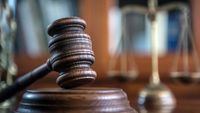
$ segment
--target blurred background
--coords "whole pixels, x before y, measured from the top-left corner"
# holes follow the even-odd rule
[[[87,24],[86,32],[92,37],[93,43],[93,48],[97,59],[94,65],[95,70],[99,73],[99,76],[104,76],[109,68],[109,61],[115,54],[119,54],[127,51],[132,54],[133,53],[134,57],[130,58],[130,61],[135,61],[136,66],[139,72],[143,75],[147,75],[151,72],[150,63],[148,59],[151,54],[151,46],[150,29],[148,20],[147,15],[136,12],[133,11],[124,15],[123,12],[124,7],[129,6],[138,6],[147,7],[147,1],[123,1],[113,0],[109,1],[83,1],[75,0],[41,1],[30,1],[18,0],[16,6],[16,14],[17,32],[17,36],[15,40],[14,51],[16,56],[24,60],[30,58],[32,59],[36,59],[44,56],[48,56],[48,40],[49,38],[46,32],[48,25],[56,19],[65,17],[70,16],[78,16],[86,20]],[[169,70],[170,66],[171,55],[176,52],[178,45],[181,30],[180,11],[178,10],[172,10],[168,11],[162,11],[158,13],[159,32],[158,35],[160,44],[158,48],[160,56],[160,73],[166,74]],[[195,24],[198,16],[195,11],[196,9],[192,1],[186,0],[161,0],[159,4],[162,5],[172,2],[178,1],[186,4],[190,7],[191,11],[190,17],[193,22],[192,28],[196,29],[197,24]],[[132,35],[127,37],[128,42],[126,45],[129,50],[123,50],[120,44],[123,30],[123,25],[122,18],[126,15],[129,26],[126,34]],[[195,40],[198,40],[197,36],[199,32],[194,32]],[[25,65],[31,65],[26,63],[20,62]],[[19,73],[21,69],[19,66]],[[143,68],[144,64],[146,68]]]
[[[47,28],[50,23],[57,19],[70,16],[77,16],[82,18],[87,22],[86,33],[91,36],[96,60],[93,66],[99,76],[92,86],[113,87],[117,87],[121,88],[126,92],[133,107],[137,109],[137,100],[139,91],[147,84],[152,71],[151,60],[151,48],[150,27],[147,15],[140,12],[146,12],[142,10],[147,8],[147,0],[16,0],[10,0],[11,7],[13,8],[15,20],[17,26],[16,33],[13,44],[14,61],[18,71],[16,75],[18,77],[33,69],[43,63],[49,58],[48,45],[49,36],[47,34]],[[200,97],[200,91],[198,83],[185,85],[173,81],[170,76],[170,72],[173,66],[175,65],[179,66],[178,69],[183,69],[183,61],[176,62],[178,64],[173,64],[176,56],[180,47],[179,46],[182,23],[181,18],[181,11],[176,9],[158,12],[157,19],[159,30],[157,34],[159,38],[159,45],[158,49],[159,55],[159,71],[161,79],[172,91],[177,99],[177,107],[174,112],[179,113],[199,113]],[[189,15],[191,28],[193,31],[193,37],[186,37],[186,39],[188,54],[188,59],[192,61],[193,59],[192,54],[194,50],[191,42],[188,38],[193,38],[194,42],[196,46],[195,51],[199,53],[200,47],[198,43],[200,40],[200,12],[200,0],[159,0],[158,6],[162,7],[168,4],[177,2],[186,5],[190,11]],[[51,74],[33,84],[30,88],[36,88],[57,87],[55,81],[58,73],[51,73]],[[194,70],[194,62],[188,63],[189,70]],[[126,70],[130,70],[130,73],[120,73],[121,67]]]

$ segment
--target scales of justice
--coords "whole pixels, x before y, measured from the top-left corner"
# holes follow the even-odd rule
[[[85,87],[79,87],[83,85],[90,83],[95,80],[97,76],[95,71],[90,67],[94,62],[95,58],[92,49],[92,43],[89,35],[85,33],[86,23],[84,20],[77,17],[68,17],[59,19],[50,24],[47,31],[51,38],[48,45],[49,47],[50,57],[47,62],[32,71],[17,79],[15,83],[1,90],[0,95],[0,103],[10,98],[20,91],[23,90],[37,80],[42,78],[50,72],[55,71],[59,73],[59,77],[57,78],[56,82],[60,88],[52,89],[29,90],[25,92],[17,110],[13,113],[85,113],[137,113],[130,105],[126,94],[123,90],[116,88]],[[189,81],[190,82],[198,81],[200,77],[199,65],[197,63],[197,72],[193,73],[189,72],[188,67],[188,45],[186,40],[188,34],[193,46],[194,57],[198,63],[198,57],[192,37],[192,32],[190,26],[190,21],[188,16],[189,12],[188,7],[183,4],[178,3],[176,4],[170,4],[160,7],[157,6],[158,0],[148,0],[148,8],[144,8],[140,7],[140,12],[144,14],[148,14],[148,17],[151,24],[152,56],[152,72],[149,85],[140,92],[138,102],[141,107],[145,109],[152,108],[163,107],[172,109],[175,104],[175,99],[171,91],[159,80],[158,63],[158,53],[157,49],[158,45],[156,34],[158,32],[158,28],[156,20],[156,13],[161,10],[179,9],[182,11],[183,23],[182,30],[185,31],[181,33],[180,48],[183,46],[184,54],[184,71],[182,72],[177,71],[176,63],[171,72],[171,77],[184,83]],[[177,62],[182,49],[179,49],[178,54],[176,58],[175,58]]]
[[[132,4],[125,6],[121,8],[122,16],[122,35],[120,41],[117,46],[117,50],[121,48],[123,52],[121,56],[116,51],[113,56],[118,56],[119,60],[115,61],[117,60],[111,58],[109,64],[108,75],[112,77],[120,78],[124,80],[131,80],[135,79],[138,75],[139,73],[137,69],[137,65],[135,64],[134,59],[129,53],[131,33],[130,32],[132,31],[128,25],[129,25],[129,21],[131,21],[131,19],[127,17],[128,14],[128,17],[132,13],[140,14],[149,16],[148,17],[148,21],[150,22],[150,34],[152,49],[152,67],[155,67],[155,68],[152,68],[152,71],[158,71],[158,69],[156,69],[157,62],[155,57],[157,57],[158,52],[157,48],[159,48],[158,39],[161,37],[156,37],[157,32],[159,32],[159,29],[157,21],[156,16],[159,12],[165,11],[176,10],[180,11],[180,20],[179,20],[181,24],[180,29],[180,35],[178,39],[177,49],[175,53],[173,53],[175,57],[170,72],[170,77],[182,83],[198,83],[200,79],[200,68],[199,70],[200,65],[196,46],[192,30],[191,15],[190,8],[187,3],[179,2],[172,2],[158,5],[158,3],[164,1],[162,0],[148,0],[147,3],[148,7],[142,5],[146,5],[144,4]],[[191,64],[195,65],[193,70],[190,69],[190,68]],[[116,61],[119,61],[119,69],[117,68],[118,62]],[[182,62],[181,66],[179,66],[180,62]],[[160,77],[152,77],[157,79]],[[192,50],[191,51],[188,49],[192,48]],[[157,72],[152,72],[155,73],[159,73]],[[151,75],[155,75],[157,74],[153,74]],[[191,55],[191,60],[190,58]]]
[[[147,7],[135,4],[128,5],[121,8],[122,14],[122,31],[121,44],[122,45],[118,44],[118,49],[121,46],[124,51],[123,55],[119,56],[120,58],[120,63],[119,69],[115,69],[116,61],[111,59],[109,69],[108,76],[122,80],[131,80],[135,79],[138,75],[137,68],[133,69],[136,64],[134,64],[133,58],[127,57],[131,55],[128,52],[130,40],[130,35],[129,37],[131,31],[130,27],[128,27],[130,19],[128,20],[127,16],[134,12],[135,13],[146,15],[148,16],[148,20],[150,23],[151,41],[152,63],[152,71],[149,84],[142,90],[141,90],[139,94],[138,103],[142,113],[171,113],[177,103],[173,94],[167,86],[162,83],[159,77],[158,55],[158,51],[159,45],[158,39],[163,37],[157,37],[157,32],[159,32],[159,28],[158,24],[156,15],[161,11],[180,10],[180,20],[181,25],[180,29],[180,36],[178,40],[178,46],[176,51],[174,59],[173,64],[169,73],[170,78],[180,83],[185,84],[199,83],[200,79],[200,67],[199,58],[194,40],[194,38],[191,26],[190,9],[188,5],[184,3],[180,2],[175,2],[167,3],[163,5],[158,5],[160,0],[147,0]],[[190,64],[193,64],[195,69],[191,70]],[[193,49],[190,53],[189,49],[190,44]],[[180,61],[182,65],[180,67]],[[132,64],[129,63],[132,62]],[[115,56],[118,54],[114,55]]]

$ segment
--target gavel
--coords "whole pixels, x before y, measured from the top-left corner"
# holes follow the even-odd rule
[[[48,45],[50,53],[50,57],[47,61],[47,62],[30,72],[22,76],[15,81],[15,83],[5,88],[0,91],[0,102],[2,102],[10,98],[16,94],[18,92],[23,90],[30,85],[39,79],[40,79],[52,71],[54,71],[59,72],[59,76],[56,81],[58,85],[62,88],[66,89],[73,88],[86,84],[87,84],[95,80],[96,76],[96,72],[89,67],[94,63],[95,58],[94,57],[94,53],[92,50],[92,44],[90,36],[84,33],[84,29],[86,28],[86,22],[83,20],[77,17],[70,17],[68,18],[62,18],[55,21],[51,24],[48,27],[48,34],[52,37],[49,42]]]

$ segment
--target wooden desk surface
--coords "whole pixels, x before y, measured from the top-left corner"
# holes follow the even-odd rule
[[[176,99],[176,106],[172,113],[200,113],[200,89],[198,85],[188,85],[176,84],[172,82],[170,82],[166,84],[171,90],[173,93]],[[137,102],[138,95],[139,91],[143,89],[147,83],[139,82],[134,81],[129,83],[123,83],[115,82],[113,83],[108,81],[106,82],[105,80],[105,83],[101,82],[96,83],[95,86],[113,87],[117,87],[121,88],[126,92],[132,107],[139,111],[138,105]],[[164,113],[166,113],[167,112],[162,112]],[[161,112],[157,112],[160,113],[162,113]],[[154,111],[153,113],[155,113]]]
[[[175,96],[177,101],[176,107],[172,113],[200,113],[200,89],[198,85],[186,85],[176,84],[172,82],[168,81],[163,81],[171,90]],[[141,80],[136,80],[131,82],[127,82],[123,83],[116,81],[105,79],[103,80],[98,80],[90,86],[95,87],[114,87],[121,88],[126,92],[130,102],[131,106],[137,110],[138,112],[137,100],[139,91],[143,89],[145,86],[146,83],[147,85],[148,80],[145,80],[141,82]],[[30,87],[28,89],[48,88],[58,87],[56,83],[55,82],[56,76],[40,80],[35,83]]]

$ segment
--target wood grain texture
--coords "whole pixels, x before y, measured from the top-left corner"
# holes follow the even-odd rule
[[[51,38],[48,44],[49,48],[50,55],[50,59],[49,59],[52,69],[53,70],[59,72],[59,76],[56,81],[57,84],[61,87],[66,89],[75,87],[90,83],[90,82],[94,81],[96,77],[96,73],[91,67],[91,66],[94,62],[95,58],[94,53],[92,49],[92,44],[90,36],[84,32],[84,31],[86,27],[86,22],[82,19],[78,17],[65,17],[67,18],[62,18],[54,21],[53,23],[48,26],[48,33],[51,37]]]
[[[64,90],[62,89],[52,89],[30,90],[25,93],[20,104],[18,109],[17,109],[16,113],[136,113],[134,109],[130,107],[130,105],[126,95],[121,89],[112,88],[92,87],[94,88],[88,87],[80,87],[80,88]]]
[[[200,109],[199,107],[200,105],[200,93],[199,86],[197,85],[184,85],[175,83],[170,80],[162,79],[162,80],[170,89],[175,96],[177,101],[176,107],[172,113],[199,113]],[[107,78],[104,75],[104,78],[98,79],[91,85],[94,87],[101,87],[118,88],[123,89],[123,90],[127,95],[129,102],[130,100],[130,105],[138,111],[139,111],[139,108],[137,103],[138,95],[139,91],[143,89],[147,84],[148,80],[148,78],[144,79],[145,78],[138,78],[137,80],[130,82],[119,82],[111,79],[111,80]],[[33,84],[29,89],[36,90],[34,89],[49,88],[53,88],[57,87],[56,83],[55,82],[55,78],[53,77],[51,78],[47,77],[46,79],[42,79]],[[53,73],[49,75],[51,76],[55,76]]]

